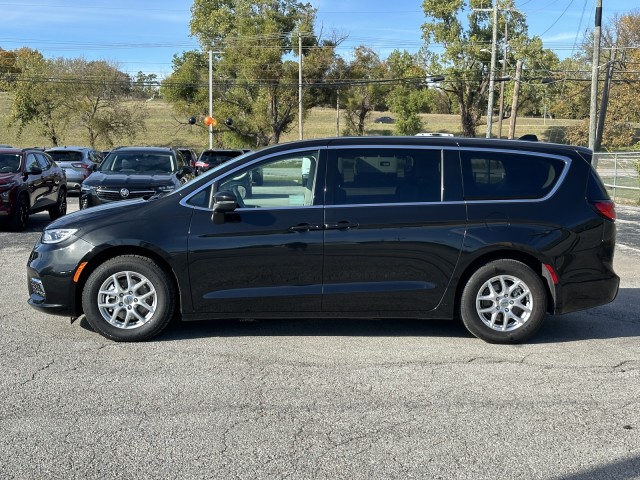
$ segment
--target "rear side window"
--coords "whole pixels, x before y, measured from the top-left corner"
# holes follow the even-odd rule
[[[534,199],[543,198],[554,188],[566,167],[566,163],[559,159],[516,152],[470,151],[461,151],[461,157],[465,200],[501,200]]]
[[[335,204],[341,205],[437,202],[441,201],[442,170],[441,165],[442,153],[440,149],[398,149],[354,148],[334,151],[331,167],[336,188]]]
[[[603,200],[609,200],[610,198],[602,181],[596,171],[592,167],[589,175],[587,187],[587,197],[590,201]]]

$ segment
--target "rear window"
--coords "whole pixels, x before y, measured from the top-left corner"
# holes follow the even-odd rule
[[[566,167],[566,163],[559,159],[527,154],[508,152],[461,151],[461,155],[465,200],[500,200],[533,199],[542,198],[549,194],[556,185],[562,173]]]
[[[81,162],[83,158],[82,152],[72,151],[48,151],[47,153],[57,162]]]

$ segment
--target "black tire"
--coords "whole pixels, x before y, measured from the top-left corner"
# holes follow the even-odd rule
[[[490,262],[479,268],[469,279],[463,290],[460,305],[460,315],[465,326],[473,335],[487,342],[505,344],[522,342],[528,339],[539,329],[546,315],[547,298],[542,279],[526,265],[516,260],[504,259]]]
[[[13,209],[9,218],[9,225],[12,230],[18,231],[22,231],[26,229],[28,222],[30,208],[29,203],[28,197],[24,194],[20,194],[16,200],[16,203]]]
[[[61,217],[65,215],[67,211],[67,193],[64,188],[60,188],[59,191],[57,200],[56,205],[49,210],[49,216],[51,220],[54,220]]]
[[[87,321],[95,331],[112,340],[127,342],[149,340],[164,330],[170,322],[175,312],[177,295],[172,276],[157,265],[150,258],[131,255],[123,255],[109,260],[102,264],[89,276],[82,293],[82,305]],[[133,285],[138,288],[132,290],[128,289]]]

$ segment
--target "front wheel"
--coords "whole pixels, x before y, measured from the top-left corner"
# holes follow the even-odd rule
[[[60,187],[58,194],[57,202],[54,207],[49,210],[49,216],[51,220],[54,220],[61,217],[65,215],[67,211],[67,197],[66,190]]]
[[[26,229],[28,222],[30,209],[29,202],[28,198],[26,194],[20,194],[16,200],[16,203],[13,210],[10,215],[9,220],[10,228],[16,231],[22,231]]]
[[[82,306],[88,322],[96,331],[105,337],[117,341],[140,341],[147,340],[159,334],[170,322],[174,314],[176,302],[176,290],[171,276],[147,257],[124,255],[107,261],[98,267],[89,277],[84,287],[82,297]]]
[[[479,268],[470,278],[464,288],[460,304],[460,312],[464,325],[475,336],[490,343],[519,343],[531,337],[541,325],[546,313],[546,292],[540,277],[524,264],[515,260],[505,259],[490,262]]]

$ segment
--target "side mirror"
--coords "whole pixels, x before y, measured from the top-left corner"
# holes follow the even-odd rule
[[[43,172],[42,168],[41,168],[38,166],[31,166],[31,168],[27,171],[25,171],[25,175],[41,175]]]
[[[223,190],[215,193],[213,196],[213,212],[212,219],[215,224],[222,224],[225,220],[225,213],[235,210],[238,206],[236,195],[230,191]]]

